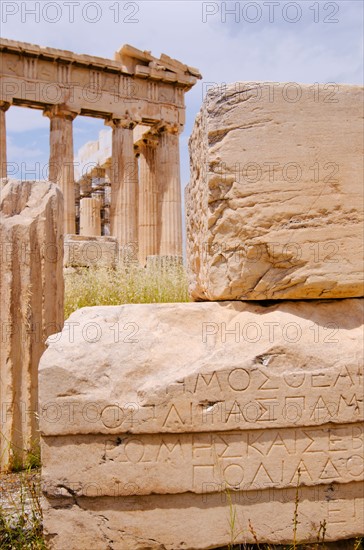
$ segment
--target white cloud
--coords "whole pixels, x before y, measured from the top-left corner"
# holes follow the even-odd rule
[[[48,129],[50,124],[48,118],[42,116],[42,111],[38,110],[21,107],[11,107],[6,114],[6,121],[7,131],[10,133],[18,133],[36,130],[43,130]]]
[[[14,142],[10,136],[7,141],[7,149],[8,157],[12,158],[25,159],[37,159],[43,155],[43,150],[36,146],[38,145],[33,143],[27,146],[20,146]]]

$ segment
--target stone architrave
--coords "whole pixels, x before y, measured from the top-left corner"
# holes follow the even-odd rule
[[[300,301],[266,305],[240,302],[136,305],[86,308],[72,314],[62,333],[50,338],[40,366],[40,417],[41,421],[45,534],[53,550],[114,546],[121,550],[152,549],[210,549],[230,544],[233,535],[236,543],[254,543],[249,519],[261,543],[286,544],[292,541],[295,504],[298,495],[297,540],[315,543],[320,526],[326,521],[326,542],[360,536],[363,519],[363,353],[361,344],[363,304],[362,299],[338,301]],[[236,513],[236,532],[231,533],[231,513]]]
[[[0,466],[5,469],[24,460],[28,451],[33,451],[39,439],[37,412],[38,408],[38,362],[45,348],[46,337],[62,329],[63,323],[63,199],[61,192],[57,186],[46,181],[19,181],[4,179],[0,181],[1,198],[0,225],[1,257],[0,289],[1,301],[0,406]]]
[[[185,121],[185,107],[184,96],[202,77],[198,70],[162,54],[158,59],[149,52],[139,50],[129,45],[124,45],[115,54],[114,60],[16,41],[1,38],[0,43],[0,71],[2,79],[2,85],[0,89],[0,100],[37,109],[45,109],[58,106],[73,112],[100,118],[123,119],[127,112],[132,120],[140,120],[145,124],[153,125],[162,122],[183,125]],[[30,87],[29,80],[35,84]]]
[[[49,172],[49,180],[54,183],[58,184],[64,196],[64,234],[75,234],[75,195],[74,172],[73,124],[73,120],[78,114],[59,106],[55,106],[44,111],[44,115],[50,118],[50,149]]]
[[[0,178],[7,178],[7,156],[6,135],[6,117],[5,112],[10,108],[10,103],[0,100]]]
[[[363,166],[362,159],[363,141],[362,120],[363,102],[363,87],[344,85],[301,85],[289,83],[238,83],[210,90],[197,117],[190,141],[191,179],[186,192],[187,259],[189,270],[191,297],[196,300],[247,300],[363,297]]]

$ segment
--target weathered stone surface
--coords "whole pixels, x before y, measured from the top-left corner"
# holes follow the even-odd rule
[[[196,300],[341,298],[363,296],[362,260],[363,256],[363,165],[362,161],[363,135],[361,123],[363,107],[363,87],[345,85],[319,86],[280,84],[238,83],[223,89],[214,89],[209,92],[196,121],[190,141],[191,179],[186,192],[187,236],[187,258],[189,266],[191,296]]]
[[[44,115],[50,118],[50,147],[49,170],[49,179],[60,187],[64,200],[64,221],[63,234],[71,234],[75,232],[75,196],[74,173],[73,120],[77,115],[77,111],[57,105],[44,109]]]
[[[94,237],[89,237],[82,235],[66,235],[64,242],[64,266],[67,267],[115,267],[118,260],[118,244],[116,238],[106,236]]]
[[[2,467],[6,468],[14,455],[20,460],[24,457],[24,451],[32,448],[38,438],[36,411],[38,407],[38,362],[45,348],[45,341],[48,336],[62,329],[63,321],[63,197],[57,186],[45,181],[19,181],[3,179],[0,183],[1,198],[0,221],[1,267],[0,287],[1,301],[0,404],[0,461]]]
[[[332,426],[300,428],[285,428],[258,430],[243,430],[206,433],[158,434],[140,434],[106,437],[102,435],[79,435],[66,437],[60,446],[58,436],[45,438],[42,456],[45,467],[43,471],[44,489],[48,496],[62,496],[62,487],[71,487],[74,496],[129,496],[131,487],[136,488],[136,495],[192,493],[203,494],[221,492],[227,489],[250,491],[272,487],[279,489],[297,486],[299,467],[301,485],[314,486],[334,483],[348,483],[362,478],[364,432],[362,423]],[[73,461],[72,476],[65,465],[71,455]]]
[[[6,112],[11,105],[7,102],[0,100],[0,178],[5,178],[7,175],[7,161],[6,140]]]
[[[80,54],[2,38],[0,42],[1,68],[3,83],[0,99],[12,103],[14,99],[26,106],[43,103],[46,108],[55,103],[76,112],[86,111],[92,116],[103,116],[109,119],[111,112],[114,119],[123,119],[127,113],[137,121],[145,120],[149,123],[159,122],[184,124],[185,115],[184,100],[184,92],[192,88],[198,79],[202,78],[198,70],[181,63],[165,65],[165,60],[168,56],[162,55],[160,59],[153,56],[148,52],[144,52],[125,44],[115,55],[115,60]],[[21,59],[38,60],[36,75],[31,63],[20,66],[14,72],[13,67]],[[98,87],[97,110],[95,112],[95,95],[85,94],[84,89],[92,84]],[[115,90],[113,86],[113,78],[116,74],[124,80],[115,102]],[[25,84],[29,78],[37,82],[37,94]],[[60,83],[72,81],[74,93],[70,94]],[[51,96],[47,91],[50,85],[55,86],[59,81],[58,93]],[[156,93],[155,88],[162,91],[160,95]],[[66,66],[73,66],[71,71]],[[104,78],[97,77],[103,73]],[[139,64],[143,58],[143,65]]]
[[[100,213],[101,203],[100,199],[96,198],[83,198],[80,202],[80,235],[85,236],[101,236],[101,218]]]
[[[237,543],[255,543],[249,528],[249,519],[260,541],[292,543],[294,504],[296,488],[283,491],[270,490],[250,492],[214,493],[210,495],[196,495],[187,493],[176,495],[152,495],[145,497],[76,498],[56,499],[50,501],[56,508],[51,508],[48,501],[44,510],[46,530],[49,534],[47,538],[52,549],[86,550],[92,548],[99,550],[109,547],[119,550],[200,550],[218,548],[233,540]],[[297,537],[300,541],[307,540],[307,533],[312,533],[311,538],[316,541],[321,522],[326,519],[326,541],[352,537],[353,532],[362,533],[363,517],[363,483],[351,483],[346,485],[334,484],[320,487],[315,491],[302,487],[299,494]],[[236,512],[236,525],[232,534],[231,521],[233,512]]]
[[[326,541],[359,535],[361,528],[363,453],[362,299],[339,301],[289,302],[263,305],[243,302],[137,305],[78,309],[68,320],[62,333],[50,338],[40,366],[40,418],[42,437],[43,489],[47,505],[44,522],[51,548],[62,549],[71,532],[73,548],[87,548],[89,536],[101,548],[112,540],[117,549],[206,549],[230,543],[229,520],[229,494],[236,509],[239,526],[236,542],[253,542],[248,523],[249,518],[262,541],[287,543],[292,539],[294,503],[297,485],[300,493],[298,539],[315,542],[321,521],[327,520]],[[272,505],[278,521],[272,520]]]
[[[73,313],[66,323],[62,333],[52,337],[48,348],[41,361],[42,405],[41,424],[44,435],[130,432],[139,433],[221,431],[233,429],[258,429],[273,427],[321,425],[327,423],[357,422],[362,412],[361,389],[362,348],[361,335],[363,302],[359,298],[341,301],[290,302],[265,306],[243,302],[137,305],[84,308]],[[89,418],[83,408],[90,403],[94,406]],[[184,353],[177,353],[182,344]]]

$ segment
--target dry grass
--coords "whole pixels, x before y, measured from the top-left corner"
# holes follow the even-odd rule
[[[0,475],[0,546],[1,550],[46,550],[46,546],[43,538],[42,519],[42,511],[40,501],[40,475],[39,471],[29,471],[16,474],[6,474]]]
[[[86,306],[107,305],[116,305],[130,303],[151,303],[188,302],[187,281],[185,269],[181,266],[170,266],[166,269],[154,268],[144,269],[133,266],[133,267],[112,269],[99,267],[95,268],[82,268],[65,273],[65,318],[68,318],[73,311]]]

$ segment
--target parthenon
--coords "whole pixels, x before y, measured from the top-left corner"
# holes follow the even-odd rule
[[[185,118],[184,94],[201,78],[199,71],[163,54],[158,59],[146,51],[141,51],[129,45],[123,45],[112,60],[9,40],[0,39],[1,63],[0,102],[1,146],[1,177],[7,176],[5,112],[13,105],[43,110],[43,114],[50,118],[50,145],[49,180],[58,184],[64,195],[64,234],[75,234],[75,196],[73,122],[76,116],[89,116],[103,119],[112,129],[112,144],[110,174],[111,191],[110,206],[110,234],[116,238],[121,252],[133,244],[138,252],[139,262],[144,265],[148,256],[182,256],[182,235],[179,148],[179,135],[183,129]]]

